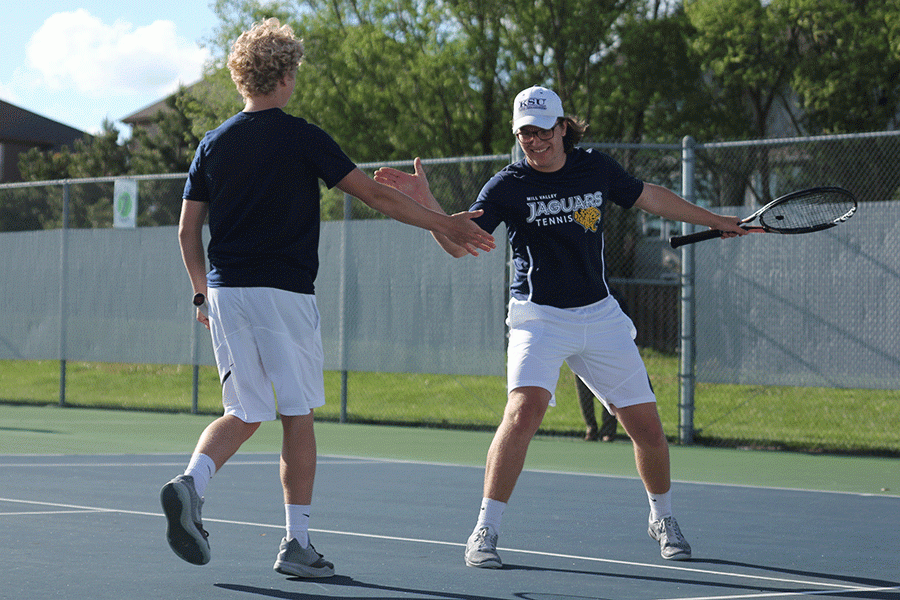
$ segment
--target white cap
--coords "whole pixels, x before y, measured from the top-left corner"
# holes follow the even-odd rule
[[[514,100],[513,115],[513,132],[518,131],[522,126],[531,125],[544,129],[551,129],[556,123],[558,118],[565,116],[559,96],[549,89],[539,86],[534,86],[519,93]]]

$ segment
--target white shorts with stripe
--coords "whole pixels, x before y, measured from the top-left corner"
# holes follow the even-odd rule
[[[508,347],[507,379],[508,391],[525,386],[534,386],[546,389],[552,393],[550,405],[555,407],[555,391],[562,363],[566,362],[574,373],[579,376],[601,402],[614,414],[614,407],[623,407],[656,401],[643,361],[634,342],[636,331],[632,322],[624,313],[614,298],[608,297],[595,304],[572,309],[562,309],[514,299],[509,302],[507,321],[510,331]]]
[[[285,416],[305,415],[325,403],[323,370],[324,364],[319,315],[314,295],[300,294],[272,288],[221,287],[208,289],[210,329],[220,380],[223,386],[223,403],[225,414],[235,416],[248,423],[274,420],[277,412]]]

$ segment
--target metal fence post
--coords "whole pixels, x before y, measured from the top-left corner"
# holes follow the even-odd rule
[[[681,251],[680,296],[681,313],[680,336],[679,399],[679,442],[683,444],[692,444],[694,439],[694,425],[695,357],[696,353],[695,342],[694,246],[689,244],[682,247]],[[682,196],[690,202],[694,203],[695,149],[695,140],[690,136],[684,136],[682,143]],[[682,223],[682,234],[691,233],[692,225],[688,223]]]
[[[191,346],[192,378],[191,409],[191,414],[199,414],[199,350],[198,329],[200,325],[195,316],[195,311],[191,311]]]
[[[59,406],[66,406],[66,366],[67,344],[67,306],[68,232],[70,205],[70,183],[66,180],[63,184],[62,213],[60,252],[59,295],[59,325],[60,329],[59,340]]]
[[[341,367],[341,384],[340,423],[346,423],[348,419],[348,394],[347,347],[349,343],[349,334],[347,322],[348,302],[347,294],[348,264],[349,260],[347,247],[349,242],[349,223],[352,219],[352,196],[345,193],[344,198],[341,244],[341,265],[339,301],[340,308],[339,319],[340,344],[339,349],[340,354],[339,363]]]

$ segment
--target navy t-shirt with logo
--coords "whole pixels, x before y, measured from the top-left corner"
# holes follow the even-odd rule
[[[183,199],[209,203],[210,240],[207,250],[210,268],[207,278],[209,287],[270,287],[312,295],[319,264],[320,198],[319,179],[331,189],[356,167],[326,131],[276,108],[256,112],[241,112],[206,134],[196,151],[184,189]]]
[[[606,278],[603,229],[606,206],[611,202],[626,208],[632,207],[643,190],[643,181],[627,173],[609,154],[577,148],[568,154],[564,167],[549,174],[531,168],[524,159],[505,168],[486,183],[470,210],[484,209],[484,214],[474,220],[490,234],[502,221],[506,225],[511,246],[515,273],[510,289],[512,297],[558,308],[570,308],[584,306],[600,301],[610,294]]]

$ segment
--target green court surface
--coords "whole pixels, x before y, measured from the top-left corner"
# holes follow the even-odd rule
[[[0,454],[32,454],[71,455],[183,453],[188,457],[201,431],[212,420],[210,416],[32,406],[0,405]],[[672,479],[680,481],[900,496],[900,459],[698,447],[672,445]],[[321,422],[316,425],[319,455],[350,456],[461,465],[483,465],[492,432],[347,424]],[[531,444],[525,469],[636,477],[631,444],[624,440],[613,443],[590,443],[570,437],[537,437]],[[240,452],[279,452],[281,429],[278,423],[264,423]]]

